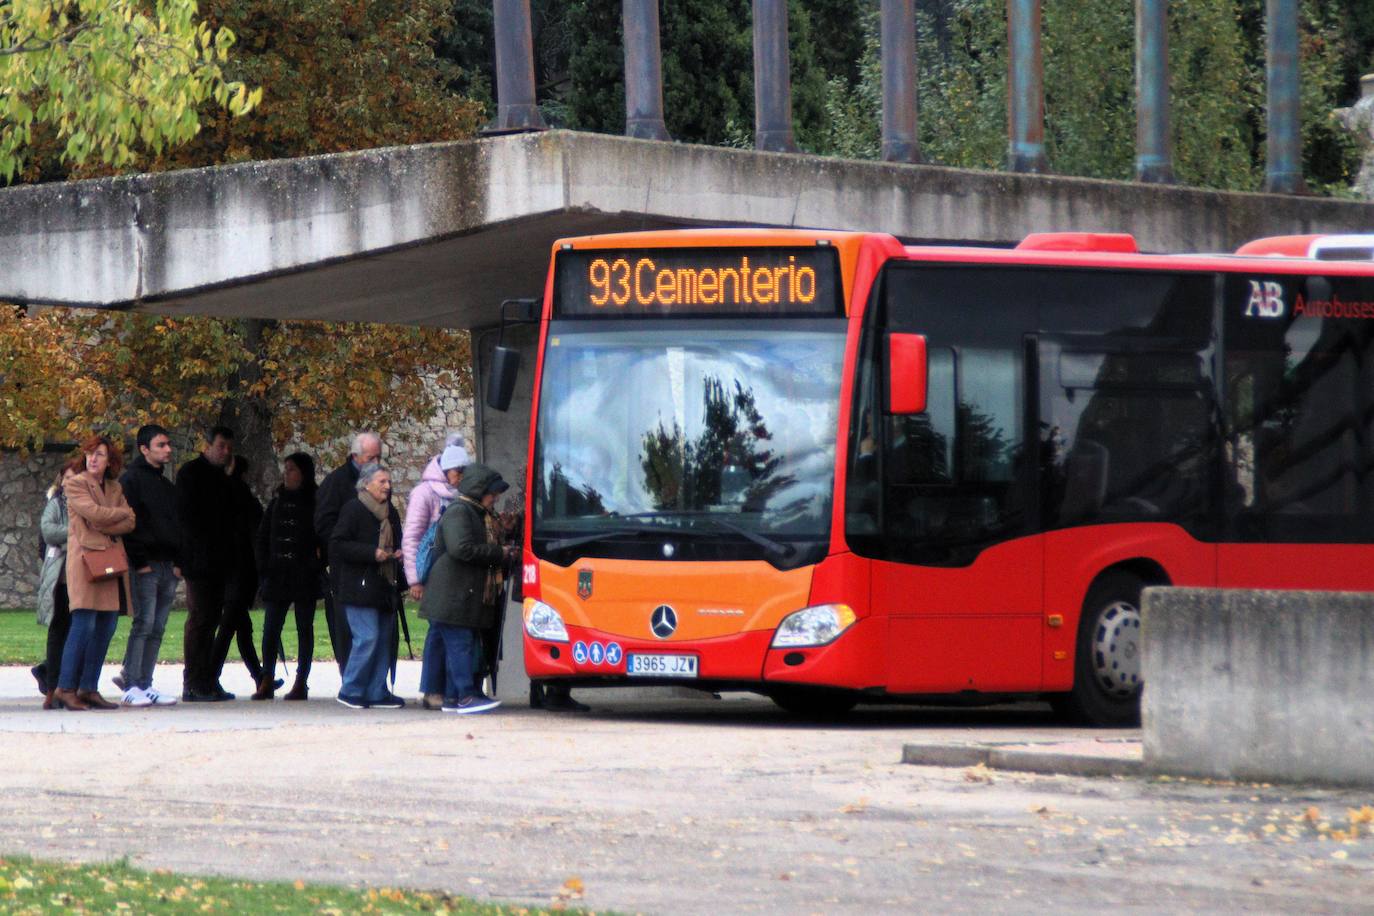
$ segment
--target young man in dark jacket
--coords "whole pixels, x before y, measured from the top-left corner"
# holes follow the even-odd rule
[[[336,601],[346,615],[353,638],[337,701],[353,708],[402,708],[405,702],[386,689],[386,678],[394,642],[401,594],[408,587],[400,559],[401,523],[399,514],[390,501],[391,485],[389,471],[375,462],[360,469],[355,499],[342,507],[329,546],[336,588]]]
[[[330,562],[329,543],[342,508],[356,498],[356,488],[360,467],[380,461],[381,445],[380,438],[376,433],[365,431],[354,436],[349,457],[343,464],[327,475],[317,491],[314,515],[314,527],[322,549],[322,565],[327,567],[326,586],[324,590],[325,615],[331,644],[341,676],[345,670],[350,648],[350,634],[346,618],[336,598],[337,586],[334,565]]]
[[[441,516],[439,540],[443,549],[436,559],[423,596],[419,614],[431,623],[423,662],[427,666],[442,659],[448,675],[443,711],[461,714],[485,712],[499,706],[499,701],[486,697],[476,682],[474,662],[479,648],[479,633],[492,627],[497,618],[498,604],[502,595],[502,569],[516,547],[502,547],[492,507],[497,497],[510,487],[494,469],[480,463],[469,465],[458,488],[459,497]]]
[[[235,697],[220,686],[214,664],[214,641],[216,628],[223,616],[228,579],[233,558],[234,494],[226,468],[233,455],[233,431],[217,425],[208,432],[203,454],[181,466],[176,479],[177,505],[183,540],[182,558],[187,587],[188,613],[184,634],[185,676],[183,699],[190,701],[212,701],[231,700]]]
[[[168,432],[157,424],[148,424],[138,429],[136,443],[139,452],[119,480],[129,506],[135,511],[136,528],[123,538],[132,574],[133,617],[121,674],[115,681],[124,692],[123,705],[137,707],[173,705],[177,698],[160,693],[152,685],[154,670],[180,577],[181,528],[177,512],[176,490],[163,471],[173,455]]]

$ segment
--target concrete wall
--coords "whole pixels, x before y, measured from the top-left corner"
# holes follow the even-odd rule
[[[539,294],[551,242],[559,236],[694,224],[725,224],[877,231],[907,239],[1007,243],[1045,229],[1129,231],[1150,252],[1227,251],[1261,235],[1366,230],[1374,221],[1374,204],[1309,197],[1215,192],[1190,188],[769,153],[561,131],[529,134],[0,190],[0,300],[66,304],[127,305],[171,313],[190,311],[224,316],[376,321],[480,328],[493,322],[501,298]]]
[[[1145,591],[1143,608],[1144,764],[1148,772],[1228,779],[1374,786],[1374,594],[1153,588]]]

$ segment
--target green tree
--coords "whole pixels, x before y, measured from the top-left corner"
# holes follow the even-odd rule
[[[198,18],[196,0],[0,0],[0,173],[8,183],[16,177],[33,142],[35,125],[47,125],[61,146],[61,159],[79,164],[93,158],[117,169],[134,163],[140,149],[157,153],[192,139],[199,128],[198,108],[212,108],[234,117],[248,113],[260,99],[260,91],[238,80],[226,79],[224,69],[235,34],[230,29],[214,27]]]
[[[273,450],[295,440],[322,445],[360,426],[395,432],[435,410],[429,378],[467,390],[468,335],[458,331],[373,325],[223,320],[200,316],[166,317],[135,313],[46,310],[32,318],[11,307],[0,310],[0,362],[25,368],[0,381],[0,396],[12,384],[11,418],[0,421],[0,445],[30,448],[46,438],[66,439],[94,426],[120,433],[152,419],[181,430],[223,421],[234,426],[260,480],[276,475]],[[227,75],[262,87],[262,104],[251,118],[230,118],[206,100],[199,111],[205,129],[176,149],[136,157],[130,165],[154,170],[468,137],[477,127],[482,107],[449,89],[459,71],[435,56],[436,36],[452,31],[448,0],[210,0],[201,5],[210,28],[230,28],[240,39],[223,68]],[[113,165],[64,163],[52,137],[35,134],[29,177],[57,178],[113,171]]]

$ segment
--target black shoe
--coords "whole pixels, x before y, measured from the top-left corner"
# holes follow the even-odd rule
[[[231,701],[237,698],[235,694],[226,690],[218,684],[215,684],[211,693],[212,698],[216,701]]]
[[[378,701],[367,704],[369,708],[388,709],[400,709],[405,707],[405,700],[389,693],[386,697]]]
[[[284,678],[276,678],[273,683],[273,687],[274,691],[281,689],[284,685]]]
[[[558,691],[546,691],[542,699],[541,708],[550,711],[575,712],[586,712],[590,710],[589,706],[574,700],[568,692]]]
[[[466,714],[473,714],[486,712],[501,706],[501,701],[490,698],[481,693],[477,693],[459,699],[447,698],[441,710],[445,713]]]
[[[183,702],[191,703],[218,702],[216,695],[204,693],[187,688],[182,693],[181,698]]]
[[[112,677],[112,683],[121,691],[125,691],[129,688],[122,674],[120,675],[116,675]]]
[[[31,673],[36,679],[39,691],[46,696],[49,692],[49,686],[47,680],[46,663],[41,663],[30,668]]]
[[[336,696],[336,701],[341,704],[352,709],[365,709],[370,708],[368,704],[360,698],[341,693]]]

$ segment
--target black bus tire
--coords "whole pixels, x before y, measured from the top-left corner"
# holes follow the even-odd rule
[[[1141,683],[1139,669],[1141,593],[1146,583],[1126,571],[1114,570],[1099,577],[1089,590],[1084,602],[1076,640],[1073,690],[1051,699],[1056,711],[1076,721],[1096,727],[1131,727],[1139,724]]]
[[[798,686],[799,687],[778,687],[770,689],[767,695],[778,706],[787,712],[800,717],[816,719],[831,719],[843,716],[858,704],[858,696],[848,691]]]

